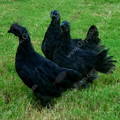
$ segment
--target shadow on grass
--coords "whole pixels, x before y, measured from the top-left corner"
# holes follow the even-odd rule
[[[33,109],[38,109],[36,110],[40,111],[45,108],[49,109],[53,109],[55,104],[56,104],[55,99],[56,98],[42,98],[38,96],[37,97],[34,93],[32,96],[32,101],[29,103],[31,104]],[[29,100],[31,96],[28,96],[28,98]]]
[[[39,94],[34,94],[33,92],[32,96],[28,96],[28,99],[32,98],[32,100],[30,104],[32,105],[34,109],[38,109],[40,111],[45,108],[49,109],[53,109],[55,104],[58,102],[56,100],[60,98],[62,95],[62,94],[58,96],[54,97],[49,97],[51,96],[47,97],[43,97]],[[78,88],[74,88],[72,89],[82,90],[86,90],[90,88],[90,86],[85,87],[83,88],[84,87],[77,89]]]

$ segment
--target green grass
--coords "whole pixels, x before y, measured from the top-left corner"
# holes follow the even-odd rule
[[[0,63],[0,119],[3,120],[119,120],[120,116],[120,62],[119,64],[120,58],[120,0],[57,0],[0,0]],[[72,32],[72,36],[78,38],[84,38],[89,26],[93,24],[97,25],[99,30],[103,45],[104,43],[110,50],[110,55],[113,55],[118,62],[114,74],[108,75],[104,75],[100,74],[100,76],[89,89],[68,91],[64,93],[62,97],[55,99],[55,104],[53,108],[49,109],[45,108],[41,108],[37,101],[36,102],[31,91],[22,82],[15,72],[14,61],[16,50],[18,43],[16,37],[7,34],[7,31],[13,22],[17,22],[27,27],[31,35],[33,45],[37,51],[41,54],[40,46],[42,42],[44,34],[48,25],[50,21],[49,12],[55,9],[59,10],[62,16],[62,20],[69,20],[71,24]]]

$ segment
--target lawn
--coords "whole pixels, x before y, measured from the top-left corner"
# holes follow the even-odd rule
[[[119,120],[120,116],[120,53],[120,0],[0,0],[0,63],[0,120]],[[49,109],[41,107],[39,103],[35,99],[33,95],[31,90],[24,85],[16,73],[14,65],[15,60],[15,55],[18,44],[18,40],[13,36],[8,34],[7,32],[10,26],[14,22],[16,22],[27,27],[30,33],[32,40],[33,45],[38,52],[43,55],[40,48],[45,32],[50,21],[49,15],[50,11],[55,9],[59,10],[61,14],[62,20],[67,20],[71,22],[72,37],[79,38],[85,38],[86,33],[90,25],[96,25],[99,30],[102,43],[106,45],[110,50],[109,54],[114,56],[114,58],[118,61],[116,64],[116,68],[113,74],[104,75],[100,73],[100,76],[94,83],[91,87],[83,90],[78,90],[68,91],[63,94],[62,97],[55,99],[55,103],[53,107]]]

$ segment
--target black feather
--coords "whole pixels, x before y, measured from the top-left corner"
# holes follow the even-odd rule
[[[60,67],[58,65],[51,61],[43,57],[36,52],[33,47],[28,33],[26,29],[26,28],[23,27],[17,24],[13,24],[10,29],[9,31],[15,35],[17,35],[19,38],[19,45],[16,54],[15,65],[16,71],[22,80],[28,87],[32,89],[35,94],[40,96],[41,100],[47,98],[52,98],[60,96],[62,92],[66,91],[68,89],[73,88],[74,83],[81,80],[82,78],[81,74],[71,69],[68,69]],[[20,37],[24,35],[28,37]]]
[[[44,40],[42,45],[42,49],[45,56],[53,61],[62,67],[64,67],[76,70],[77,71],[83,75],[87,82],[91,82],[96,78],[97,74],[97,72],[106,73],[107,73],[113,70],[114,62],[115,62],[110,55],[109,57],[108,54],[106,51],[104,46],[100,44],[99,33],[97,27],[95,26],[94,25],[89,28],[86,39],[85,40],[77,39],[72,39],[70,33],[70,24],[66,21],[62,22],[61,26],[60,23],[60,17],[59,13],[56,15],[53,16],[57,16],[57,17],[51,20],[51,22],[45,34]],[[94,70],[94,74],[90,74],[92,70],[93,72]],[[59,17],[59,19],[57,19],[58,15]],[[53,22],[56,21],[58,22]]]

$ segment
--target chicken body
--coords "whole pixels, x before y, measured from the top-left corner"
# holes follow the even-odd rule
[[[61,43],[61,35],[63,31],[62,30],[62,24],[60,24],[60,15],[58,11],[54,10],[55,11],[52,11],[50,15],[51,17],[51,23],[49,25],[44,37],[44,40],[43,40],[41,48],[44,54],[48,59],[52,60],[53,56],[55,50],[58,49],[58,48]],[[86,40],[78,39],[74,39],[70,38],[70,41],[72,45],[74,48],[77,47],[84,49],[97,51],[100,52],[100,48],[102,47],[100,44],[100,40],[98,36],[99,34],[97,29],[94,25],[89,28],[86,38],[84,39]],[[68,28],[67,27],[67,26],[63,29],[70,29]]]
[[[106,73],[111,72],[113,67],[114,67],[114,61],[111,56],[108,56],[108,50],[105,49],[105,47],[103,47],[100,44],[99,34],[97,29],[94,25],[89,28],[86,39],[85,40],[77,39],[72,39],[70,33],[70,26],[68,22],[62,22],[61,26],[60,23],[60,16],[58,12],[56,11],[52,11],[54,12],[51,12],[52,19],[50,24],[45,35],[44,40],[42,46],[42,50],[45,56],[53,61],[62,67],[68,68],[76,70],[81,73],[84,77],[87,83],[92,83],[95,78],[96,80],[97,74],[97,72]],[[50,57],[48,57],[48,53],[49,54],[51,53]],[[58,31],[57,32],[57,33],[54,32]]]
[[[38,54],[34,49],[31,43],[31,41],[28,33],[26,29],[23,27],[17,24],[13,24],[10,29],[9,32],[19,37],[19,45],[16,54],[15,64],[16,72],[17,72],[19,76],[26,85],[33,90],[34,93],[38,95],[42,99],[48,98],[52,98],[60,96],[62,92],[66,91],[68,89],[72,88],[74,83],[80,81],[82,78],[82,76],[77,72],[73,70],[59,67],[58,65],[47,59]]]

